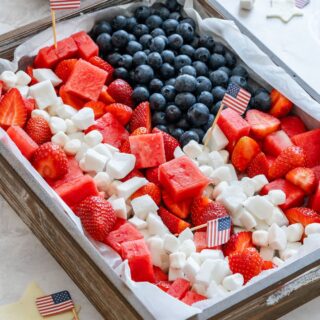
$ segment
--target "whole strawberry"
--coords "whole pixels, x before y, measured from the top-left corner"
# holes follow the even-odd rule
[[[102,242],[106,239],[108,235],[112,230],[116,222],[116,214],[110,203],[106,200],[98,196],[90,196],[85,199],[76,207],[75,212],[80,219],[84,228],[90,235],[93,239]]]
[[[130,125],[130,131],[133,132],[138,128],[140,127],[144,127],[146,128],[148,132],[150,132],[152,127],[151,120],[151,113],[150,106],[149,102],[141,102],[134,110],[131,118]]]
[[[46,142],[50,141],[52,136],[51,131],[49,125],[47,121],[41,117],[37,116],[38,117],[30,118],[28,121],[26,127],[26,131],[31,138],[38,144],[41,145]]]
[[[132,96],[133,90],[131,86],[125,81],[121,79],[117,79],[112,82],[108,87],[107,92],[116,102],[124,104],[128,106],[132,106],[133,105]]]
[[[151,131],[154,133],[161,133],[163,136],[165,152],[166,156],[166,160],[169,161],[173,159],[174,157],[174,153],[175,149],[179,146],[179,142],[173,137],[169,134],[168,134],[157,128],[155,128]]]
[[[37,171],[46,179],[56,180],[62,177],[68,173],[68,159],[65,153],[61,147],[50,142],[41,145],[34,153],[32,161],[32,164]]]

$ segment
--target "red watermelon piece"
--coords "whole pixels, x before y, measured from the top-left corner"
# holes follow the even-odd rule
[[[156,284],[157,286],[158,287],[165,292],[167,292],[171,286],[172,284],[172,282],[168,281],[160,281]]]
[[[320,215],[320,183],[319,181],[318,186],[314,194],[314,195],[311,196],[309,202],[309,207],[314,210],[318,212]]]
[[[275,157],[276,157],[285,149],[293,144],[291,140],[287,134],[282,130],[281,130],[271,134],[266,137],[263,143],[263,148],[264,152]]]
[[[54,46],[52,46],[55,50],[57,56],[59,60],[59,61],[72,58],[77,57],[78,53],[78,48],[73,38],[71,37],[69,37],[57,42],[57,48],[54,48]]]
[[[57,55],[55,48],[52,46],[48,47],[45,47],[39,50],[39,51],[34,61],[34,66],[37,68],[48,68],[53,69],[59,61],[59,57]]]
[[[205,300],[208,298],[195,292],[190,290],[190,291],[187,292],[184,297],[181,301],[191,306],[193,304],[200,301]]]
[[[167,274],[160,269],[159,267],[155,266],[153,266],[155,278],[155,283],[157,283],[161,281],[168,281],[168,274]]]
[[[190,283],[188,280],[181,278],[177,278],[172,284],[167,293],[174,297],[178,299],[182,299],[190,288]]]
[[[295,135],[302,133],[306,131],[306,128],[303,122],[300,118],[300,117],[293,115],[289,116],[287,116],[281,119],[281,128],[289,137],[293,137]]]
[[[155,133],[151,134],[146,134],[133,136],[133,135],[129,137],[129,141],[130,145],[131,153],[136,156],[136,168],[147,168],[156,167],[165,162],[166,162],[166,159],[164,146],[163,135],[160,133]]]
[[[99,51],[99,49],[95,42],[94,42],[86,32],[82,31],[72,35],[72,37],[76,44],[77,45],[80,57],[86,60],[88,60],[92,57],[98,55]]]

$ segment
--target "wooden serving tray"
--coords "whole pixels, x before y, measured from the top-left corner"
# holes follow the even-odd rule
[[[73,223],[53,197],[46,192],[42,186],[20,160],[15,157],[6,144],[0,142],[0,192],[7,201],[74,281],[105,319],[111,320],[146,319],[155,319],[148,310],[126,286],[122,281],[97,253],[95,249],[88,239],[75,230]],[[312,299],[318,296],[320,292],[320,248],[295,262],[275,271],[267,277],[259,280],[253,285],[247,287],[189,319],[241,320],[246,319],[260,319],[273,320]],[[11,44],[9,37],[5,39],[0,37],[0,44],[3,39],[8,42],[4,53],[9,56],[17,44],[24,39],[25,34],[15,34]],[[87,11],[91,11],[114,5],[118,1],[103,1],[98,5],[92,5]],[[220,15],[204,0],[197,1],[209,15]],[[49,26],[50,21],[46,20],[29,27],[35,33]],[[60,18],[65,19],[75,15],[71,14]]]

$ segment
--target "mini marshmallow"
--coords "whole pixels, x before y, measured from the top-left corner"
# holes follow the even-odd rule
[[[263,220],[269,217],[273,214],[273,206],[266,198],[259,196],[252,196],[254,197],[249,197],[244,203],[244,207],[251,213],[256,217]]]
[[[320,233],[320,223],[312,223],[308,225],[305,228],[305,233],[308,237],[311,234]]]
[[[180,242],[178,238],[171,234],[165,234],[164,239],[164,248],[167,252],[172,253],[177,251],[180,245]]]
[[[220,155],[222,158],[225,164],[227,164],[229,160],[229,152],[226,150],[222,150],[218,151],[220,153]]]
[[[182,150],[180,146],[179,146],[177,147],[176,147],[173,154],[174,156],[174,158],[178,158],[182,156],[185,156],[185,154]]]
[[[85,135],[84,140],[85,143],[91,147],[96,147],[94,146],[98,145],[102,142],[103,138],[102,134],[97,130],[93,130],[91,131]]]
[[[221,181],[220,183],[215,186],[212,193],[212,197],[215,199],[224,191],[226,190],[229,185],[228,186],[228,182],[224,181]]]
[[[302,237],[304,232],[304,228],[302,224],[300,223],[296,223],[288,226],[286,230],[287,238],[288,241],[291,242],[295,242],[300,241]]]
[[[233,180],[232,175],[230,168],[227,167],[227,165],[224,165],[214,170],[210,177],[211,178],[213,183],[216,185],[222,181],[226,181],[229,182]]]
[[[46,109],[48,113],[49,113],[51,117],[56,116],[57,116],[58,112],[57,114],[59,107],[60,109],[62,105],[60,104],[57,104],[50,106]]]
[[[192,290],[196,292],[201,295],[206,296],[207,288],[208,287],[200,283],[195,282],[192,287]]]
[[[190,158],[195,159],[201,154],[203,150],[203,146],[196,142],[197,141],[191,140],[188,144],[183,147],[183,152]]]
[[[193,240],[194,236],[193,232],[189,229],[191,228],[187,228],[185,229],[179,234],[178,238],[181,243],[186,240],[190,239]]]
[[[193,252],[196,252],[196,249],[194,241],[192,239],[188,239],[184,241],[183,241],[179,248],[179,251],[181,251],[185,253],[188,258]]]
[[[222,131],[218,125],[216,125],[213,130],[208,130],[203,140],[204,141],[208,140],[207,139],[207,135],[209,135],[209,139],[208,144],[209,149],[213,151],[218,151],[223,149],[227,146],[229,142],[227,138]]]
[[[246,10],[251,10],[254,6],[255,0],[240,0],[240,8]]]
[[[163,239],[162,239],[159,237],[153,237],[148,239],[148,245],[150,252],[152,260],[153,265],[154,265],[161,268],[162,266],[162,261],[161,257],[163,253]],[[138,219],[145,223],[147,223],[146,222],[138,218],[136,219]],[[129,221],[132,220],[131,218]]]
[[[74,108],[68,105],[64,104],[61,104],[56,110],[57,115],[61,118],[65,119],[69,119],[70,120],[77,112],[78,111]]]
[[[64,146],[64,151],[65,151],[67,155],[76,155],[79,151],[81,149],[81,145],[82,145],[81,141],[77,139],[73,139],[68,141],[67,141]]]
[[[64,132],[60,131],[58,132],[53,136],[52,136],[51,140],[53,143],[58,145],[62,147],[62,149],[69,140],[68,136],[64,133]]]
[[[185,266],[186,262],[186,256],[184,252],[174,252],[176,253],[171,253],[169,257],[170,261],[170,267],[175,268],[183,268]]]
[[[279,266],[283,265],[284,261],[281,259],[277,257],[274,257],[272,260],[272,261],[276,266],[281,267]]]
[[[226,167],[228,167],[230,171],[231,175],[231,177],[232,181],[237,180],[238,180],[237,172],[236,171],[235,167],[231,164],[226,164]]]
[[[135,214],[136,215],[141,218],[145,220],[150,212],[155,213],[157,212],[159,208],[154,201],[149,195],[144,195],[133,199],[131,202],[132,207]]]
[[[80,169],[85,172],[89,171],[88,169],[87,171],[85,164],[85,160],[84,159],[80,159],[79,164]]]
[[[280,258],[285,261],[287,260],[298,253],[298,250],[294,249],[292,249],[288,248],[284,250],[280,250],[279,253]]]
[[[267,184],[269,183],[268,180],[265,175],[261,174],[259,175],[258,175],[252,178],[253,181],[255,186],[255,192],[260,192],[263,187]]]
[[[245,177],[241,179],[240,184],[245,194],[249,197],[253,196],[255,192],[255,183],[252,181],[253,180],[247,177]]]
[[[44,119],[48,122],[50,121],[50,115],[44,110],[36,109],[31,112],[31,116],[32,118],[39,117],[40,117]]]
[[[144,178],[138,177],[134,177],[126,181],[117,187],[117,192],[118,196],[127,199],[135,192],[140,188],[148,183],[148,180]],[[143,201],[143,199],[136,202],[137,203],[136,207],[138,208]],[[144,212],[146,210],[142,208]],[[146,216],[148,212],[144,215]]]
[[[101,144],[96,145],[93,149],[99,153],[105,156],[109,159],[111,159],[112,158],[114,153],[110,151],[110,149],[107,144],[99,143]]]
[[[89,148],[86,153],[84,157],[85,165],[86,169],[89,171],[99,172],[104,170],[105,167],[107,162],[107,158],[103,156],[94,150]]]
[[[68,136],[71,140],[73,139],[77,139],[81,141],[82,142],[84,142],[84,138],[85,134],[82,132],[76,132],[68,134]]]
[[[143,236],[145,240],[147,240],[151,237],[149,233],[148,229],[143,229],[139,230],[139,231]]]
[[[254,245],[261,247],[267,247],[268,245],[268,237],[269,233],[267,231],[263,230],[257,230],[252,233],[252,241]]]
[[[204,176],[209,177],[213,174],[213,170],[211,166],[207,165],[201,165],[200,164],[199,169],[202,173]]]
[[[216,169],[224,165],[225,164],[223,159],[219,152],[217,151],[213,151],[208,154],[209,160],[209,165],[212,166],[213,169]]]
[[[243,203],[246,199],[246,195],[242,192],[241,191],[237,192],[231,192],[232,188],[228,187],[228,189],[227,189],[220,194],[216,199],[216,201],[224,205],[229,212],[234,215],[235,214],[239,211],[242,206]]]
[[[75,157],[75,158],[78,162],[83,159],[85,155],[89,148],[85,143],[82,143],[81,146],[80,150],[77,153]],[[72,141],[73,139],[72,140],[69,134],[69,137]]]
[[[107,167],[107,171],[110,175],[111,176],[116,179],[121,179],[125,177],[134,169],[136,161],[136,159],[134,155],[125,153],[115,153],[113,157],[108,163]]]
[[[85,130],[94,124],[95,120],[94,119],[94,114],[93,109],[86,107],[84,107],[75,114],[71,119],[74,123],[77,128],[81,130]]]
[[[65,133],[66,131],[66,125],[64,120],[58,117],[51,117],[49,124],[52,134],[57,134],[55,133],[61,132]]]
[[[218,299],[224,297],[228,294],[228,292],[222,285],[218,285],[215,281],[212,281],[208,287],[205,295],[209,298],[214,298]]]
[[[118,194],[118,190],[121,186],[123,184],[122,182],[118,180],[115,180],[111,182],[108,188],[107,192],[109,196],[112,195],[116,195],[120,197],[122,196]]]
[[[27,86],[31,81],[32,80],[30,76],[25,72],[21,70],[19,70],[16,74],[16,85],[21,86]]]
[[[136,216],[134,216],[127,221],[132,224],[134,226],[139,230],[144,229],[146,229],[148,226],[147,222],[141,219]]]
[[[263,220],[261,220],[257,218],[256,219],[257,224],[255,228],[257,230],[264,230],[268,231],[270,226]]]
[[[33,69],[33,75],[35,79],[39,82],[45,81],[47,80],[51,81],[51,82],[54,87],[57,86],[62,83],[62,80],[50,69],[42,68],[38,68],[40,69]]]
[[[234,291],[239,289],[243,286],[244,282],[244,280],[243,275],[239,273],[234,273],[236,274],[229,275],[224,278],[222,284],[225,290],[226,289],[228,291]]]
[[[50,106],[53,106],[59,104],[59,100],[57,96],[54,88],[50,80],[46,80],[46,81],[41,82],[34,85],[30,87],[30,91],[29,92],[32,98],[33,97],[36,101],[36,103],[39,109],[44,109]]]
[[[231,273],[228,262],[225,260],[216,260],[216,262],[212,275],[212,280],[214,280],[217,284],[221,284],[221,283],[225,277],[231,274]]]
[[[272,215],[265,220],[267,224],[271,225],[274,223],[281,227],[283,226],[287,226],[289,223],[288,219],[287,218],[281,209],[277,207],[274,207]]]
[[[286,202],[286,194],[281,190],[270,190],[268,194],[268,197],[272,204],[276,206],[283,204]]]
[[[168,279],[170,281],[174,281],[179,278],[183,278],[184,277],[184,273],[183,273],[182,269],[178,269],[172,268],[170,266],[169,270]]]
[[[198,252],[195,252],[191,253],[190,257],[192,257],[200,266],[202,263],[200,256],[200,253]]]
[[[241,227],[234,227],[233,232],[236,234],[244,231],[248,231],[247,230]]]
[[[260,254],[263,259],[267,261],[272,261],[272,260],[275,255],[275,250],[269,247],[261,247],[260,250]]]
[[[0,80],[2,80],[4,82],[5,86],[5,88],[9,89],[15,87],[15,86],[17,82],[17,76],[14,72],[10,71],[4,71],[0,76]]]
[[[29,93],[29,87],[27,86],[16,86],[16,89],[18,89],[20,93],[23,98],[27,98]]]
[[[183,271],[187,279],[192,283],[194,283],[196,279],[196,275],[199,271],[200,270],[200,266],[196,260],[190,256],[186,261],[186,262],[183,268]]]
[[[212,279],[212,274],[214,269],[216,265],[216,260],[207,259],[207,260],[203,262],[201,266],[199,271],[196,276],[196,282],[197,282],[208,287]]]
[[[162,236],[169,232],[168,228],[165,226],[161,219],[158,215],[153,213],[149,213],[146,219],[148,226],[149,233],[152,235],[158,235]]]
[[[287,242],[287,237],[286,232],[282,229],[276,224],[272,224],[268,232],[268,239],[269,245],[272,249],[279,250],[283,250],[286,248]]]
[[[245,229],[250,230],[256,227],[257,223],[253,215],[250,213],[244,208],[240,208],[240,210],[238,210],[239,216],[239,220],[241,224]]]
[[[111,153],[114,154],[120,152],[119,149],[107,143],[103,144],[108,148]]]
[[[65,120],[66,128],[66,133],[69,134],[75,133],[79,130],[78,129],[74,124],[72,120],[68,119]]]
[[[310,234],[306,237],[303,240],[303,245],[307,246],[308,248],[308,250],[318,249],[319,248],[320,238],[320,234],[318,233],[313,233],[311,234]]]
[[[215,260],[219,260],[224,259],[224,256],[222,251],[221,250],[209,249],[203,249],[200,253],[200,259],[202,263],[208,259]]]
[[[161,256],[161,266],[160,268],[166,273],[168,273],[170,265],[169,259],[169,255],[163,251],[162,252],[160,258]]]
[[[94,180],[99,190],[99,191],[103,191],[105,192],[107,191],[109,186],[112,181],[111,177],[105,172],[99,172],[95,175]],[[119,198],[119,199],[123,199],[123,204],[125,209],[125,202],[123,198]],[[123,206],[122,207],[123,209]],[[115,211],[115,208],[114,209]]]
[[[208,149],[207,151],[204,147],[204,150],[202,152],[196,159],[199,163],[201,165],[208,165],[209,163],[209,154]]]

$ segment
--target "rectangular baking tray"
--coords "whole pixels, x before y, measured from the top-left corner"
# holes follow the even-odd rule
[[[73,223],[52,196],[48,194],[30,171],[13,154],[10,150],[14,145],[9,148],[7,143],[0,143],[0,192],[21,218],[65,270],[105,319],[155,319],[148,310],[126,286],[122,281],[105,262],[88,239],[75,230]],[[219,319],[223,320],[262,319],[272,320],[317,297],[320,292],[320,248],[295,262],[277,270],[267,277],[261,279],[251,286],[246,287],[216,304],[190,319]],[[205,15],[223,18],[222,14],[215,9],[214,5],[203,0],[197,1]],[[104,1],[96,5],[92,5],[88,12],[114,5],[116,1]],[[18,39],[10,50],[6,50],[6,56],[11,56],[14,49],[24,38],[19,34],[15,34],[13,40]],[[38,32],[50,24],[49,20],[33,27],[34,33]],[[6,136],[1,138],[6,141]]]

